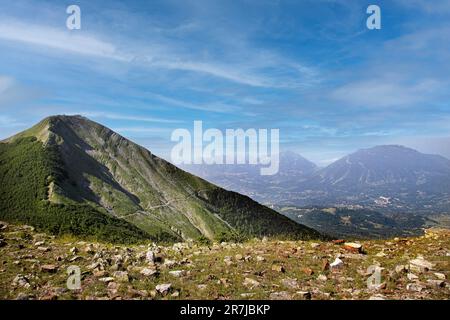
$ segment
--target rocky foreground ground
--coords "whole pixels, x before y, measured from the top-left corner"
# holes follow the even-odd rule
[[[424,236],[415,238],[397,238],[389,240],[374,240],[349,243],[345,240],[328,242],[255,240],[244,243],[221,243],[207,245],[187,242],[164,246],[151,243],[133,246],[120,246],[55,237],[36,232],[32,227],[12,225],[0,222],[0,299],[232,299],[450,299],[450,283],[447,279],[450,274],[450,230],[440,229],[427,229]],[[67,288],[69,266],[78,266],[81,271],[81,288],[73,290]]]

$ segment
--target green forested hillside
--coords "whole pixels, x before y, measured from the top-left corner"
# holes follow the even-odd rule
[[[119,242],[135,242],[141,239],[150,239],[149,235],[126,221],[108,216],[85,204],[75,205],[54,204],[48,201],[49,184],[63,178],[64,172],[60,166],[60,160],[55,147],[50,145],[44,148],[42,143],[38,141],[33,137],[26,137],[10,143],[0,143],[0,219],[31,224],[42,230],[57,234],[74,234],[72,235],[94,237],[100,240]]]

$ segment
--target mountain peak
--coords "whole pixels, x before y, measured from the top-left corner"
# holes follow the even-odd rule
[[[5,192],[0,193],[0,219],[9,217],[17,221],[30,221],[42,229],[64,230],[68,233],[91,235],[100,234],[103,238],[124,237],[123,232],[128,232],[139,238],[143,237],[158,240],[175,241],[204,237],[217,240],[236,239],[243,237],[266,236],[276,235],[282,238],[307,238],[320,236],[317,232],[298,224],[274,211],[255,202],[249,198],[220,188],[184,171],[153,155],[146,149],[130,141],[104,126],[79,115],[59,115],[48,117],[29,129],[14,136],[0,146],[0,180],[11,182],[4,187]],[[29,194],[22,191],[31,187],[39,190]],[[10,170],[18,167],[22,170]],[[107,231],[111,228],[112,235]]]

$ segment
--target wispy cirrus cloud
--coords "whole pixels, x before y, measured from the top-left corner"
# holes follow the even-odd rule
[[[1,95],[9,89],[14,85],[14,82],[12,78],[4,76],[0,76],[0,95]]]
[[[95,118],[114,120],[130,121],[137,122],[162,123],[169,124],[174,124],[183,123],[184,121],[176,119],[171,119],[155,117],[142,116],[117,113],[104,112],[88,111],[80,111],[76,112],[64,112],[69,115],[73,115],[78,114],[86,117]]]
[[[350,83],[338,88],[332,92],[331,97],[336,100],[351,106],[366,107],[374,108],[381,107],[408,107],[428,100],[436,92],[442,88],[442,83],[433,79],[422,79],[413,83],[402,83],[397,79],[381,78],[376,80],[367,80]]]
[[[248,59],[245,63],[237,62],[218,62],[215,58],[199,59],[194,57],[174,42],[155,39],[148,41],[149,44],[142,44],[135,42],[117,45],[109,41],[87,33],[78,33],[65,29],[29,23],[11,19],[0,23],[0,39],[4,41],[16,42],[31,46],[37,46],[68,53],[91,57],[109,59],[120,62],[136,64],[148,68],[152,68],[183,71],[203,74],[243,85],[258,87],[294,87],[303,85],[312,79],[317,74],[311,67],[303,66],[298,63],[291,62],[275,56],[265,56],[263,62],[256,54],[249,64]],[[264,73],[264,68],[272,68],[275,72]]]
[[[53,28],[41,25],[20,22],[15,20],[1,21],[0,26],[0,39],[8,41],[12,41],[35,46],[41,46],[72,53],[103,58],[107,58],[122,61],[129,61],[130,57],[118,53],[117,48],[112,44],[92,36],[75,34],[63,28]]]

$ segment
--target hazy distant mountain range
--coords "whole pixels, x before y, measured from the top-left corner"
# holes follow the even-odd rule
[[[248,195],[258,201],[268,204],[278,205],[315,206],[359,206],[387,211],[414,211],[435,212],[450,211],[450,160],[438,155],[428,155],[406,147],[394,145],[386,145],[367,149],[363,149],[344,157],[324,168],[317,168],[314,164],[300,156],[289,152],[280,154],[280,172],[274,176],[259,176],[256,166],[242,166],[231,171],[221,166],[190,166],[184,168],[223,187]]]
[[[296,223],[273,210],[259,204],[247,197],[234,192],[227,191],[184,171],[157,157],[145,149],[103,126],[80,116],[54,116],[45,119],[35,126],[0,143],[0,220],[27,223],[56,234],[71,234],[96,237],[103,240],[128,242],[140,239],[150,239],[166,241],[175,241],[204,238],[222,240],[260,236],[276,236],[282,238],[316,238],[320,236],[316,231]]]

